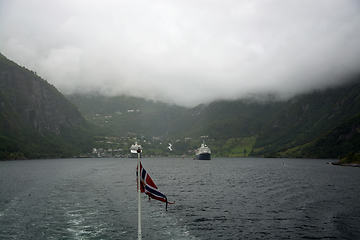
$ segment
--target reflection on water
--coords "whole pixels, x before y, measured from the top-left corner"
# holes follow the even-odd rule
[[[145,158],[141,160],[144,166],[162,192],[167,195],[168,199],[176,202],[165,211],[164,203],[153,200],[149,203],[145,195],[142,196],[142,227],[144,239],[238,239],[242,238],[285,239],[318,238],[353,239],[360,238],[360,187],[357,183],[360,179],[360,169],[335,166],[324,164],[330,160],[214,158],[210,161],[195,161],[191,159]],[[137,200],[135,172],[137,161],[133,159],[60,159],[56,160],[39,160],[0,162],[0,239],[63,239],[134,239],[137,235]]]

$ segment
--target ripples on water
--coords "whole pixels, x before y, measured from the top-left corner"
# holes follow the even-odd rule
[[[142,195],[142,227],[144,239],[299,239],[360,239],[360,233],[360,168],[348,168],[324,164],[330,160],[214,158],[210,161],[195,161],[191,159],[146,158],[141,160],[145,168],[163,193],[167,195],[169,201],[177,201],[165,211],[165,204],[154,200],[148,202],[146,196]],[[0,239],[135,239],[137,235],[137,198],[135,172],[137,159],[62,159],[0,162]]]

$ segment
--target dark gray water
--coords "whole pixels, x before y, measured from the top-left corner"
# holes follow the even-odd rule
[[[325,164],[331,160],[214,158],[210,161],[195,161],[191,159],[146,158],[141,160],[144,167],[162,192],[172,201],[177,201],[165,211],[165,204],[154,200],[148,202],[146,196],[142,194],[142,223],[143,239],[315,239],[360,239],[360,168],[339,167]],[[39,160],[0,162],[0,239],[137,239],[137,197],[135,172],[137,159],[56,159],[54,160]]]

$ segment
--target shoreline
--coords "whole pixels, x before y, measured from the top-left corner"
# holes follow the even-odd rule
[[[343,163],[337,162],[333,162],[329,164],[337,166],[354,167],[360,167],[360,164],[358,163]]]

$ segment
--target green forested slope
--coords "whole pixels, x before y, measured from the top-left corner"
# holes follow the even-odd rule
[[[340,158],[344,157],[349,154],[354,153],[360,153],[360,114],[357,115],[340,124],[333,129],[332,129],[322,136],[313,142],[304,147],[302,151],[304,157],[317,158],[332,158],[337,155]]]
[[[253,146],[253,155],[275,154],[314,141],[344,122],[352,119],[356,114],[360,113],[360,80],[358,76],[354,76],[349,83],[336,87],[297,96],[285,102],[274,101],[261,103],[247,100],[227,101],[220,101],[214,102],[208,105],[201,105],[187,111],[187,113],[172,122],[169,131],[170,135],[185,137],[207,135],[211,138],[219,139],[242,138],[251,136],[255,136],[256,140]],[[338,150],[333,152],[332,157],[337,157],[344,152],[338,147],[328,145],[327,147]],[[302,157],[310,157],[313,155],[304,153]],[[315,155],[318,157],[325,157],[325,155]]]

